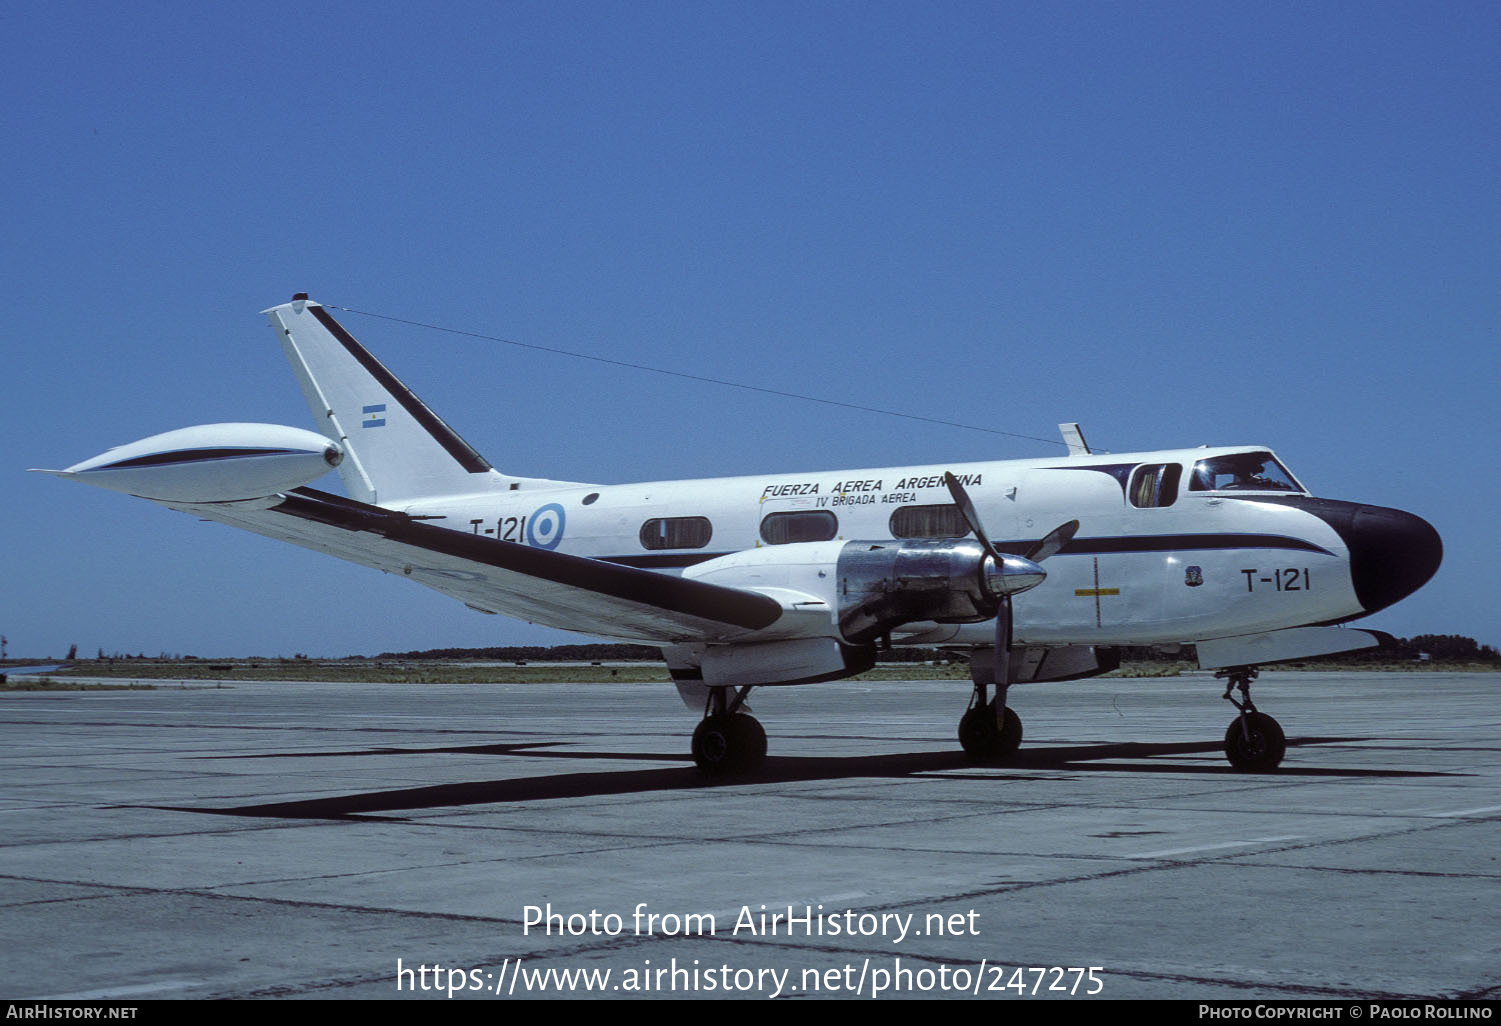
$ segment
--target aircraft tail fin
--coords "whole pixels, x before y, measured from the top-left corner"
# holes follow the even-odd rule
[[[332,317],[326,308],[299,293],[291,302],[264,311],[278,336],[320,429],[343,448],[347,458],[338,466],[350,497],[371,504],[390,504],[412,498],[504,489],[514,480],[500,474]]]

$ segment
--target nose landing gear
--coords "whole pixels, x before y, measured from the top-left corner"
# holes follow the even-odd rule
[[[1273,717],[1257,711],[1250,697],[1250,684],[1260,673],[1255,667],[1231,667],[1216,673],[1215,678],[1227,681],[1224,697],[1239,709],[1239,716],[1231,722],[1226,732],[1224,748],[1228,760],[1235,769],[1246,772],[1269,772],[1277,768],[1286,753],[1285,735],[1279,723]],[[1238,689],[1242,700],[1237,700],[1231,693]]]

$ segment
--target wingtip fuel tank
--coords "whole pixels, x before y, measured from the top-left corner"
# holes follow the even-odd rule
[[[308,484],[342,462],[344,452],[335,442],[313,431],[281,425],[246,423],[223,423],[182,428],[119,446],[62,470],[46,470],[42,472],[141,497],[168,502],[226,502],[258,498]]]

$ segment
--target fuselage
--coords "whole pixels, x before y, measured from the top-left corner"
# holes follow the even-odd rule
[[[615,485],[548,484],[394,505],[437,526],[657,571],[713,578],[714,561],[747,551],[794,544],[817,558],[827,543],[961,537],[968,533],[943,483],[946,470],[959,477],[999,549],[1021,553],[1066,520],[1080,521],[1078,535],[1047,562],[1047,580],[1015,600],[1015,638],[1018,644],[1113,645],[1185,642],[1351,620],[1395,602],[1431,577],[1442,554],[1436,532],[1422,519],[1400,511],[1311,497],[1265,447],[1237,447],[775,474]],[[991,629],[984,624],[912,623],[898,637],[926,645],[988,644]]]

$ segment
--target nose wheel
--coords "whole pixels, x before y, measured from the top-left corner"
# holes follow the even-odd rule
[[[1269,772],[1277,768],[1286,753],[1285,735],[1278,721],[1266,714],[1257,711],[1250,697],[1250,684],[1260,673],[1254,667],[1236,667],[1216,673],[1216,678],[1228,681],[1223,697],[1237,707],[1239,715],[1227,728],[1224,747],[1228,761],[1235,769],[1245,772]],[[1242,698],[1238,701],[1231,693],[1237,689]]]

